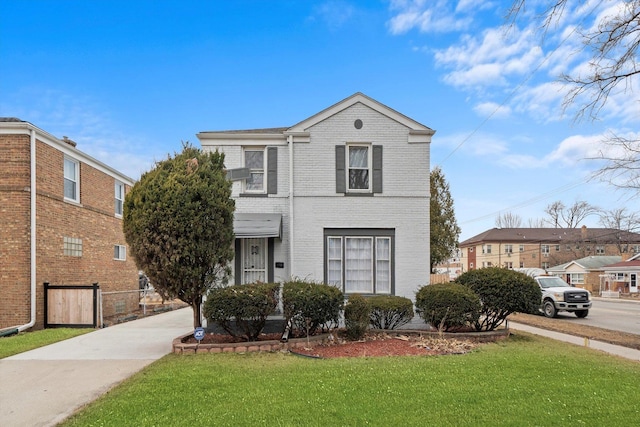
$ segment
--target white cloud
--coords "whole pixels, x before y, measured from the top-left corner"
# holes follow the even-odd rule
[[[451,1],[443,0],[434,1],[416,0],[392,0],[390,8],[396,14],[389,20],[387,24],[391,33],[395,35],[406,33],[413,29],[417,29],[423,33],[439,33],[459,31],[469,28],[473,20],[472,16],[460,16],[456,14]],[[468,5],[462,4],[461,12],[468,10]]]
[[[502,105],[492,102],[484,102],[479,104],[478,104],[473,108],[476,113],[480,116],[484,118],[489,117],[502,119],[507,118],[511,115],[511,107]]]
[[[352,5],[345,1],[339,0],[328,0],[314,8],[314,16],[316,16],[330,28],[333,29],[339,28],[346,24],[352,17],[354,15],[355,9]]]

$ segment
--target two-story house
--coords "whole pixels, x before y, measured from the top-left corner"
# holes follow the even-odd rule
[[[640,251],[640,234],[616,229],[604,228],[589,228],[583,226],[579,228],[493,228],[468,239],[459,244],[464,271],[494,266],[508,268],[539,268],[548,269],[549,267],[590,256],[619,256],[624,253],[636,253]]]
[[[225,153],[225,165],[233,182],[232,196],[236,202],[235,224],[236,249],[233,267],[234,282],[238,284],[260,281],[279,282],[299,278],[333,284],[347,293],[398,295],[414,299],[416,290],[429,282],[429,150],[433,130],[361,93],[357,93],[290,127],[232,131],[206,131],[197,135],[204,150],[218,150]]]
[[[75,143],[67,138],[59,139],[28,122],[13,118],[0,118],[0,295],[0,329],[13,328],[24,330],[32,327],[41,329],[44,324],[44,281],[56,285],[87,285],[98,283],[102,291],[112,293],[103,300],[104,316],[133,311],[138,305],[138,272],[133,260],[127,256],[127,247],[122,229],[122,212],[124,196],[133,183],[132,179],[77,149]]]

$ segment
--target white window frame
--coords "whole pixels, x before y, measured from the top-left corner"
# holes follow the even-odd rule
[[[346,294],[352,294],[356,293],[374,295],[392,295],[394,290],[394,282],[393,278],[394,270],[394,240],[393,235],[378,234],[373,229],[371,233],[351,233],[346,229],[344,234],[337,235],[329,232],[325,237],[325,257],[326,261],[325,268],[326,282],[341,289]],[[363,239],[369,241],[369,259],[347,259],[348,255],[347,246],[350,240]],[[368,284],[355,288],[350,288],[348,270],[353,267],[355,272],[369,272]],[[387,253],[381,254],[382,247],[389,248]],[[355,281],[363,281],[361,277]]]
[[[80,162],[77,160],[70,157],[64,156],[63,165],[63,183],[64,181],[63,190],[64,200],[66,200],[78,203],[80,202]],[[73,197],[68,197],[66,193],[66,184],[67,180],[75,185],[75,189]],[[73,176],[68,176],[67,171],[67,165],[69,164],[73,165]]]
[[[125,187],[123,183],[115,180],[114,190],[115,196],[114,194],[115,199],[114,201],[115,207],[114,205],[115,213],[116,217],[122,217],[123,211]]]
[[[519,252],[524,252],[524,246],[525,245],[521,244],[519,246]]]
[[[603,245],[596,245],[595,249],[596,255],[604,255],[605,253],[605,246]]]
[[[584,281],[585,277],[584,273],[569,273],[570,277],[570,284],[573,285],[582,285],[586,282]]]
[[[117,244],[115,245],[114,246],[114,260],[121,261],[126,261],[126,246]]]
[[[512,254],[513,252],[513,245],[511,244],[505,244],[505,248],[504,252],[507,254]]]
[[[372,192],[372,186],[373,174],[372,165],[373,161],[372,156],[372,148],[371,144],[359,143],[346,144],[346,165],[345,169],[346,177],[346,191],[350,193],[368,193]],[[351,166],[351,158],[350,154],[352,148],[367,148],[367,166],[366,167]],[[350,171],[353,170],[367,170],[367,188],[351,188]]]
[[[248,167],[245,161],[247,161],[246,157],[247,152],[262,152],[263,160],[262,168],[249,168],[250,176],[253,176],[253,174],[262,174],[262,188],[258,189],[253,188],[249,188],[248,183],[251,178],[243,179],[243,192],[247,193],[258,194],[265,194],[267,189],[267,156],[266,147],[257,146],[259,147],[248,146],[243,148],[243,166]]]

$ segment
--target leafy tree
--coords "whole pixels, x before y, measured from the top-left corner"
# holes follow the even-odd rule
[[[226,281],[234,254],[232,245],[234,240],[233,223],[234,202],[231,198],[231,184],[226,178],[224,170],[224,155],[220,153],[205,153],[185,142],[182,152],[157,163],[154,169],[144,174],[125,197],[123,217],[123,229],[131,254],[139,268],[145,271],[156,288],[166,295],[178,298],[191,306],[193,310],[194,327],[201,326],[201,305],[204,294],[210,289]]]
[[[479,331],[490,331],[500,326],[509,315],[515,312],[526,313],[535,313],[541,302],[541,291],[534,279],[522,273],[512,270],[496,267],[489,267],[465,272],[456,279],[457,283],[468,287],[477,294],[480,299],[481,305],[480,317],[474,322],[475,329]]]
[[[431,194],[430,203],[430,271],[434,271],[435,265],[451,257],[458,245],[458,240],[461,230],[456,221],[454,209],[454,203],[450,193],[449,186],[441,169],[437,167],[431,171],[430,178],[430,190]]]

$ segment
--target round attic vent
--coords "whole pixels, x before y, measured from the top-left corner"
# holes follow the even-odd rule
[[[363,125],[363,124],[362,120],[358,119],[356,121],[355,119],[354,125],[356,129],[361,129]]]

